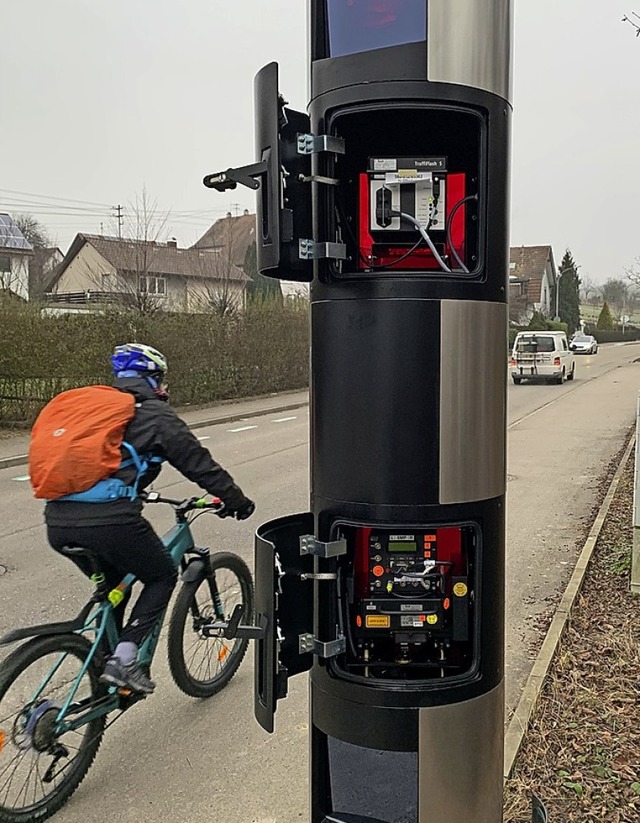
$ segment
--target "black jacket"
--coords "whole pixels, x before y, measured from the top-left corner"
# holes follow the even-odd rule
[[[168,404],[157,397],[148,383],[143,378],[120,378],[113,383],[116,388],[133,394],[136,400],[136,414],[125,430],[124,440],[132,445],[140,455],[162,457],[187,478],[210,494],[220,497],[226,504],[233,505],[244,497],[230,475],[214,461],[207,449],[203,447],[185,423]],[[94,526],[106,524],[133,522],[139,518],[142,507],[141,501],[121,500],[103,503],[89,503],[57,501],[48,502],[45,509],[45,518],[47,525],[58,526]],[[113,475],[129,485],[134,482],[136,475],[135,466],[120,469]],[[143,489],[155,480],[161,469],[156,463],[143,477],[138,488]],[[123,460],[129,457],[128,451],[123,449]]]

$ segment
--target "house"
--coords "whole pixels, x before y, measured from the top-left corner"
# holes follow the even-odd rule
[[[191,248],[201,250],[213,250],[223,254],[240,268],[244,267],[246,254],[249,247],[256,239],[256,215],[245,210],[243,214],[234,217],[229,211],[224,218],[219,218]]]
[[[245,210],[242,215],[234,216],[229,211],[224,218],[219,218],[191,248],[203,250],[217,250],[241,268],[245,265],[246,255],[250,245],[256,242],[256,214]],[[297,281],[280,281],[281,290],[284,297],[308,297],[308,284]]]
[[[120,303],[134,306],[143,311],[157,310],[198,312],[213,309],[222,313],[243,306],[246,284],[249,279],[240,268],[227,258],[223,251],[214,248],[206,250],[179,248],[175,239],[165,243],[148,240],[134,240],[78,233],[57,270],[47,296],[51,303],[77,310],[81,305],[94,310],[97,303]]]
[[[0,292],[11,294],[25,300],[29,300],[29,262],[33,254],[33,249],[9,214],[0,213]]]
[[[519,246],[510,248],[509,285],[510,320],[520,323],[526,322],[536,310],[550,319],[554,314],[554,308],[551,304],[552,293],[557,279],[557,272],[551,245],[541,246]]]

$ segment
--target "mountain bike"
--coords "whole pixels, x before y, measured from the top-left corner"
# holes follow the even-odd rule
[[[97,557],[83,548],[68,548],[62,552],[71,557],[85,556],[93,568],[94,594],[74,620],[14,630],[0,639],[0,646],[29,638],[0,664],[0,823],[43,821],[59,810],[77,789],[94,760],[106,728],[146,695],[99,682],[104,663],[118,644],[118,631],[114,610],[128,595],[136,579],[127,574],[114,589],[109,590]],[[156,492],[142,496],[145,503],[167,503],[175,509],[176,523],[162,538],[176,566],[182,568],[181,584],[172,609],[168,632],[168,659],[173,680],[184,693],[194,698],[210,698],[229,683],[243,660],[249,640],[260,632],[253,624],[253,586],[250,570],[241,558],[229,552],[212,552],[195,546],[189,525],[202,513],[211,512],[224,516],[222,501],[192,498],[180,501],[160,497]],[[149,672],[164,620],[164,613],[139,647],[138,664]]]

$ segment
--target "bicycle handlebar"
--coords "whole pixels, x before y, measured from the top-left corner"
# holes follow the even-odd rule
[[[175,509],[177,516],[184,516],[189,512],[197,510],[202,511],[207,510],[211,510],[222,516],[225,509],[223,501],[215,497],[211,500],[195,497],[181,500],[177,500],[163,497],[157,492],[143,492],[140,496],[144,503],[165,503],[170,505]]]

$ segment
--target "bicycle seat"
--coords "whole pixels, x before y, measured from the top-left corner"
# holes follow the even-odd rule
[[[72,560],[80,558],[85,558],[87,561],[92,574],[100,574],[102,570],[100,561],[98,555],[91,550],[83,547],[69,546],[65,546],[60,549],[60,553]]]
[[[58,551],[62,554],[70,558],[85,557],[90,560],[95,561],[96,557],[95,553],[88,549],[82,547],[68,546],[64,546]]]

